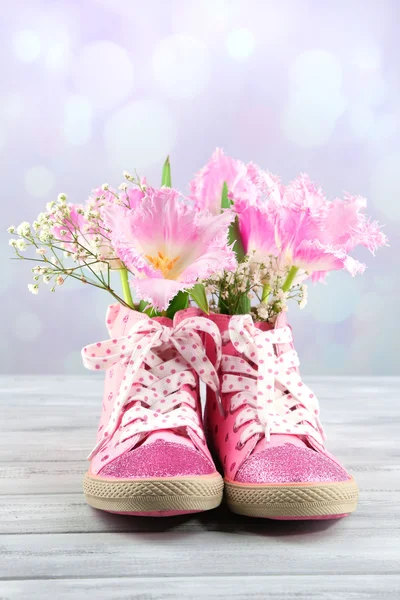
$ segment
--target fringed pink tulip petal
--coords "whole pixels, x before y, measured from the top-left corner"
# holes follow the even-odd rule
[[[243,162],[231,158],[225,155],[222,149],[217,148],[208,163],[197,173],[195,177],[190,183],[190,196],[199,210],[207,210],[217,215],[221,209],[221,200],[224,181],[227,185],[229,198],[235,203],[235,210],[239,211],[243,206],[255,204],[260,194],[256,184],[257,174],[256,172],[257,168],[253,164],[246,166]]]
[[[192,207],[177,191],[167,188],[156,189],[147,188],[146,195],[137,207],[130,210],[120,206],[114,206],[112,211],[105,211],[105,219],[111,230],[111,239],[117,255],[131,271],[139,275],[134,285],[139,297],[147,301],[154,307],[162,310],[179,290],[186,289],[198,281],[210,276],[217,271],[230,270],[236,267],[235,253],[227,244],[228,227],[235,217],[234,213],[228,210],[215,216],[208,212],[201,212]]]
[[[136,292],[139,299],[148,302],[151,306],[160,311],[165,311],[168,307],[170,302],[178,292],[186,290],[190,285],[178,281],[165,279],[161,277],[154,277],[152,278],[141,279],[136,278],[131,281],[132,286]]]
[[[271,254],[276,256],[278,252],[276,245],[276,229],[275,225],[276,215],[256,207],[250,206],[244,210],[238,215],[240,233],[246,255],[247,254],[257,257],[265,258]]]

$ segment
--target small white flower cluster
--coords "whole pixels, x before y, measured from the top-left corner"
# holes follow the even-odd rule
[[[120,185],[119,193],[112,190],[107,183],[94,190],[84,205],[69,205],[67,195],[61,192],[56,199],[47,203],[44,211],[40,213],[32,223],[25,221],[16,227],[11,225],[7,231],[14,236],[9,242],[19,259],[26,258],[21,254],[31,249],[40,264],[33,269],[33,283],[28,285],[29,292],[38,295],[40,283],[51,284],[51,291],[64,284],[69,277],[108,291],[117,300],[123,302],[111,287],[110,271],[125,267],[115,254],[110,238],[110,231],[103,220],[103,207],[118,204],[130,209],[129,189],[132,184],[143,191],[144,185],[137,176],[124,171],[125,182]],[[33,257],[25,257],[32,261]]]
[[[210,308],[215,312],[222,312],[228,314],[241,314],[249,311],[256,320],[267,321],[273,321],[280,312],[288,311],[287,301],[296,299],[302,309],[305,305],[307,300],[307,287],[294,281],[287,292],[282,289],[288,275],[289,267],[281,268],[273,256],[269,257],[265,263],[257,262],[253,256],[247,256],[237,267],[235,271],[218,273],[209,278],[206,282],[206,293],[210,300]],[[301,281],[303,277],[301,273],[296,280]]]

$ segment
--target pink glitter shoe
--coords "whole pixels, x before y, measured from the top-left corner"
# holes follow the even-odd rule
[[[318,402],[314,394],[301,380],[298,370],[299,360],[293,347],[291,328],[286,325],[285,314],[280,314],[274,328],[266,323],[254,323],[249,315],[239,316],[211,315],[210,319],[219,326],[223,340],[221,371],[221,402],[212,390],[208,390],[205,420],[209,442],[224,469],[226,502],[233,512],[250,516],[277,519],[327,519],[343,517],[354,511],[357,505],[358,489],[354,480],[324,447],[324,434],[319,418]],[[211,361],[216,356],[210,344],[207,350]]]
[[[88,346],[82,352],[85,367],[95,370],[106,369],[106,376],[103,408],[96,445],[89,457],[91,464],[84,480],[84,492],[88,503],[96,508],[115,513],[152,516],[167,516],[208,510],[217,507],[222,500],[223,480],[216,470],[205,441],[199,396],[199,377],[216,392],[219,387],[219,380],[214,367],[206,356],[203,340],[206,333],[213,339],[217,354],[221,352],[221,340],[217,326],[204,317],[199,317],[200,311],[190,309],[177,313],[174,322],[166,318],[149,318],[145,314],[126,309],[117,304],[110,306],[107,317],[107,324],[111,339]]]

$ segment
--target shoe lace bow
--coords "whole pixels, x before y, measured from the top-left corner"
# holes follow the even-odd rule
[[[283,352],[278,356],[273,346],[292,343],[292,333],[288,326],[267,331],[256,328],[250,315],[231,316],[228,332],[224,335],[224,341],[230,341],[235,349],[241,356],[224,355],[221,366],[223,374],[221,393],[234,393],[229,404],[231,413],[238,411],[234,426],[236,431],[242,429],[239,444],[240,448],[252,437],[257,434],[264,434],[268,442],[272,433],[290,434],[310,436],[322,446],[325,436],[319,417],[319,407],[317,397],[302,381],[297,369],[299,365],[298,355],[294,349]]]
[[[108,423],[103,430],[100,438],[87,458],[92,459],[109,441],[118,429],[119,433],[117,444],[132,438],[132,447],[147,433],[162,429],[185,428],[190,438],[194,434],[205,444],[204,433],[196,411],[197,405],[196,399],[182,386],[188,385],[193,389],[197,386],[194,373],[219,396],[219,382],[217,370],[221,360],[221,335],[216,325],[209,320],[201,317],[183,319],[177,326],[170,327],[150,318],[141,319],[132,326],[128,334],[119,338],[95,343],[83,348],[82,355],[84,366],[91,370],[108,369],[118,363],[122,363],[125,371]],[[207,358],[201,334],[210,334],[216,346],[216,367]],[[165,358],[165,353],[169,352],[170,358]]]

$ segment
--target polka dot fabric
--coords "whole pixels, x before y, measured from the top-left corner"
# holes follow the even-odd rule
[[[91,370],[108,370],[108,376],[112,378],[114,369],[123,370],[123,375],[118,389],[109,393],[108,401],[112,402],[112,409],[108,413],[108,419],[101,427],[98,440],[88,459],[101,455],[100,461],[109,459],[108,447],[129,444],[131,448],[151,432],[165,430],[183,430],[196,445],[205,447],[205,437],[197,409],[198,397],[189,391],[196,389],[198,377],[216,393],[220,387],[216,369],[206,356],[202,335],[207,333],[214,342],[219,364],[221,356],[221,340],[219,331],[215,324],[202,317],[195,316],[184,319],[175,325],[167,320],[151,319],[143,314],[128,327],[126,334],[85,347],[82,352],[84,365]],[[109,321],[112,322],[113,316],[112,312]]]
[[[283,315],[278,319],[274,327],[264,323],[254,323],[250,315],[229,316],[225,315],[211,315],[210,319],[219,326],[223,342],[220,374],[221,388],[219,398],[210,389],[207,393],[205,420],[209,443],[218,456],[227,480],[234,481],[242,465],[260,452],[289,443],[291,453],[301,448],[308,448],[310,452],[322,455],[341,468],[338,462],[324,447],[325,436],[319,418],[319,405],[315,394],[302,381],[299,372],[299,360],[293,346],[292,332]],[[207,352],[212,362],[214,355],[214,349],[208,345]],[[278,469],[275,469],[276,483],[280,483]],[[264,452],[266,460],[270,453]],[[220,402],[222,410],[217,410]]]

